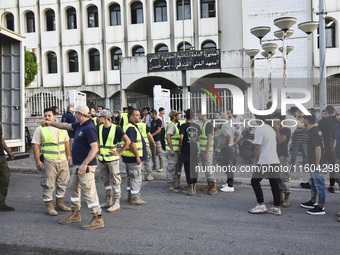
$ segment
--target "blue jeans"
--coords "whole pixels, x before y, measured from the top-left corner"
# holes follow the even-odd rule
[[[315,171],[311,171],[310,174],[309,183],[311,187],[311,194],[312,198],[318,197],[317,204],[318,202],[318,205],[324,206],[325,202],[325,192],[326,194],[325,181],[322,172]]]
[[[292,144],[291,146],[292,152],[290,166],[291,169],[294,165],[295,166],[297,156],[299,151],[301,150],[303,158],[303,163],[304,165],[308,164],[307,148],[307,144]]]

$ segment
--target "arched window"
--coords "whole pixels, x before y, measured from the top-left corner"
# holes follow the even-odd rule
[[[67,29],[75,29],[77,28],[77,24],[76,9],[72,7],[70,8],[68,8],[66,12],[67,14]]]
[[[70,51],[68,54],[69,71],[70,72],[79,72],[78,55],[79,54],[75,51]]]
[[[164,44],[159,44],[161,45],[156,46],[155,51],[157,53],[169,52],[168,47],[168,46]]]
[[[138,1],[131,4],[131,23],[134,24],[138,24],[143,23],[143,6],[141,2]]]
[[[121,14],[120,5],[118,4],[113,4],[109,6],[110,16],[110,26],[117,26],[121,25]]]
[[[55,17],[55,12],[53,10],[50,10],[46,11],[46,31],[54,31],[56,30]]]
[[[167,21],[167,4],[165,0],[158,0],[154,2],[154,21],[157,22],[162,22]]]
[[[90,67],[90,71],[100,71],[100,55],[98,50],[94,49],[93,49],[89,51],[89,57]]]
[[[34,14],[31,10],[30,12],[26,13],[26,25],[27,33],[34,33],[35,31],[35,19]]]
[[[133,56],[143,56],[145,55],[144,48],[141,46],[135,46],[132,51]]]
[[[190,0],[184,0],[184,19],[186,20],[190,20],[191,18],[191,11]],[[177,20],[183,20],[183,0],[177,0],[176,4],[177,6]]]
[[[192,49],[192,47],[190,43],[186,42],[185,43],[185,51],[188,51]],[[178,44],[178,52],[183,51],[183,42],[182,42]]]
[[[6,16],[6,25],[7,29],[14,31],[14,17],[12,13],[8,13]]]
[[[47,54],[48,64],[48,73],[52,74],[53,73],[57,73],[57,57],[56,53],[52,52],[50,52]]]
[[[99,26],[98,19],[98,8],[95,6],[91,6],[87,8],[88,16],[88,27],[90,28],[97,27]]]
[[[215,4],[215,0],[201,0],[201,18],[211,18],[216,16]]]
[[[121,49],[116,47],[116,48],[111,49],[111,69],[114,70],[118,70],[119,68],[119,64],[120,60],[122,57],[122,51]]]
[[[202,44],[202,50],[208,50],[215,49],[217,48],[215,43],[212,41],[207,41],[203,43]]]

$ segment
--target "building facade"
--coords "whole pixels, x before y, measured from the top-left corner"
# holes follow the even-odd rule
[[[252,83],[252,74],[249,57],[244,53],[247,48],[260,48],[257,38],[250,34],[249,29],[261,25],[272,26],[272,32],[267,37],[273,37],[274,26],[272,19],[283,16],[296,16],[299,22],[318,20],[318,0],[286,1],[240,0],[66,0],[15,0],[0,2],[0,19],[1,25],[25,36],[26,49],[34,53],[39,65],[39,70],[36,80],[27,88],[33,93],[40,93],[46,91],[63,91],[76,90],[86,93],[88,104],[92,106],[102,105],[117,110],[129,104],[139,107],[152,106],[152,89],[155,84],[171,90],[172,94],[181,93],[185,96],[193,83],[208,77],[216,78],[225,77],[233,78],[247,84]],[[217,68],[195,69],[155,72],[148,70],[148,59],[146,55],[155,53],[211,50],[216,48],[220,54],[220,64]],[[308,39],[303,38],[290,41],[295,48],[288,56],[288,78],[318,78],[318,65],[317,32]],[[327,76],[333,76],[339,73],[340,60],[336,57],[339,45],[339,23],[340,7],[338,1],[326,0],[329,20],[326,34],[332,38],[326,55]],[[255,64],[255,76],[265,80],[268,76],[268,61],[259,59]],[[272,77],[282,78],[282,58],[272,60]],[[296,37],[305,37],[302,32],[294,27]],[[302,85],[311,90],[318,82]],[[256,88],[261,82],[253,82]]]

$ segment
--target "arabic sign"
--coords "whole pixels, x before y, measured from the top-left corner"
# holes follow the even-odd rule
[[[161,53],[149,54],[147,55],[148,67],[148,72],[171,71],[186,70],[209,69],[216,69],[220,68],[220,50],[203,50],[201,51],[191,51],[168,53]]]

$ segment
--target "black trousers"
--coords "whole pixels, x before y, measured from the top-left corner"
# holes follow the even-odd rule
[[[279,174],[277,173],[262,173],[261,169],[263,165],[258,165],[258,168],[259,172],[254,172],[251,180],[251,184],[255,194],[258,203],[264,203],[264,199],[262,190],[260,182],[265,178],[269,178],[269,180],[274,201],[274,206],[280,206],[280,191],[278,181]],[[274,165],[267,165],[268,167],[271,166],[279,166],[276,164],[272,164]]]

